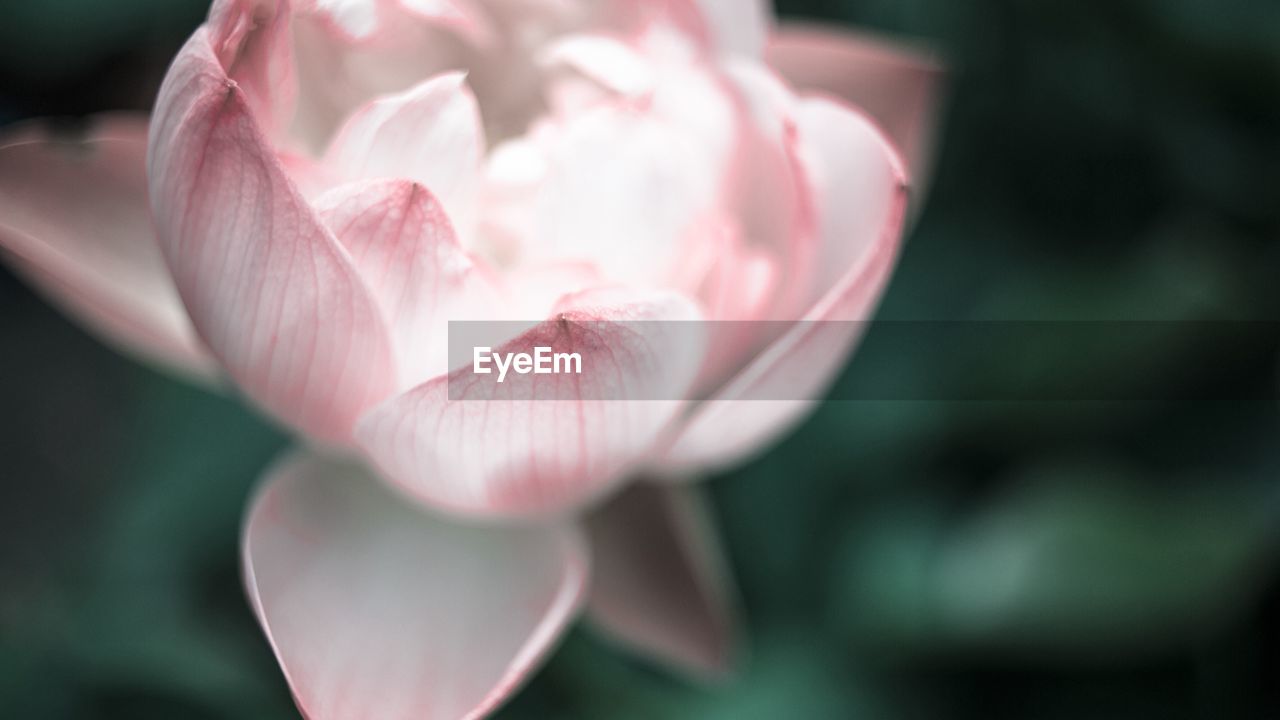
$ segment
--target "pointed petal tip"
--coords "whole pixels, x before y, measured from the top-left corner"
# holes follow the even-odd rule
[[[475,221],[481,163],[485,145],[484,131],[478,103],[464,72],[451,71],[428,78],[400,93],[375,98],[353,112],[334,136],[325,153],[325,162],[347,181],[384,178],[403,178],[422,183],[443,201],[452,221],[461,232],[467,233]]]
[[[481,264],[461,247],[450,217],[437,197],[421,182],[402,179],[363,180],[336,188],[315,201],[321,218],[343,245],[378,305],[391,334],[399,371],[397,389],[403,391],[448,371],[448,331],[450,322],[487,320],[497,315],[500,293]]]
[[[682,672],[699,681],[716,684],[731,681],[743,658],[733,585],[710,512],[696,487],[643,482],[632,485],[588,516],[586,525],[597,562],[586,617],[598,632],[615,643]]]
[[[322,224],[275,154],[245,93],[230,80],[212,52],[207,27],[193,35],[173,63],[161,90],[149,140],[149,185],[159,243],[191,319],[201,338],[240,388],[271,415],[314,438],[337,445],[348,443],[356,417],[393,390],[395,370],[389,337],[371,297],[335,239]]]
[[[613,288],[575,297],[552,318],[529,329],[525,323],[489,324],[478,333],[501,333],[505,338],[468,338],[467,347],[493,346],[495,355],[529,354],[538,346],[549,347],[553,353],[580,353],[580,372],[568,374],[522,374],[498,383],[496,374],[475,374],[469,364],[385,402],[362,418],[356,429],[357,443],[384,475],[427,504],[474,517],[524,518],[552,516],[582,508],[616,487],[661,439],[683,405],[678,399],[693,381],[705,349],[699,323],[667,323],[651,321],[698,318],[696,304],[672,292],[640,292]],[[509,441],[493,444],[495,433]]]

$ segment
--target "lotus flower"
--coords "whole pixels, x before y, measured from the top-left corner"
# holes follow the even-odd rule
[[[10,129],[0,154],[0,238],[12,264],[49,298],[110,343],[213,387],[230,386],[299,436],[304,446],[268,472],[249,510],[242,542],[248,595],[304,715],[315,720],[479,717],[508,698],[580,612],[613,638],[677,667],[710,676],[723,673],[732,657],[730,593],[706,512],[687,480],[758,451],[800,419],[841,367],[856,340],[853,323],[815,323],[678,342],[660,332],[609,331],[607,322],[641,320],[857,320],[868,318],[890,275],[909,210],[908,190],[926,174],[937,70],[925,57],[831,30],[774,28],[767,2],[738,0],[220,0],[171,64],[150,119],[104,115],[81,141],[54,138],[35,125]],[[542,321],[507,347],[604,320],[582,351],[588,364],[623,380],[624,394],[604,403],[583,400],[602,375],[555,387],[553,401],[462,402],[448,393],[447,323],[457,319]],[[650,381],[698,390],[698,401],[641,402]],[[795,402],[752,401],[763,388],[789,387]]]

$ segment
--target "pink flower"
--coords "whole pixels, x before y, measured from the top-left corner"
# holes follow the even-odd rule
[[[55,302],[118,346],[210,384],[226,381],[311,445],[270,470],[247,516],[243,549],[249,595],[304,714],[313,720],[477,717],[495,708],[537,664],[580,609],[614,638],[696,672],[719,674],[731,655],[727,591],[705,515],[684,479],[758,451],[800,419],[842,366],[856,339],[852,323],[800,324],[785,332],[678,342],[660,332],[604,331],[582,347],[586,364],[622,378],[623,398],[583,403],[600,376],[558,386],[552,402],[453,402],[448,395],[447,321],[548,319],[507,346],[526,351],[538,336],[596,320],[856,320],[868,317],[888,281],[908,211],[907,188],[926,174],[938,72],[927,58],[821,29],[775,29],[765,1],[736,0],[220,0],[171,65],[150,120],[105,116],[84,143],[57,141],[31,127],[11,131],[0,152],[0,240],[15,265]],[[705,402],[632,402],[657,386],[698,389]],[[781,384],[806,402],[751,401]]]

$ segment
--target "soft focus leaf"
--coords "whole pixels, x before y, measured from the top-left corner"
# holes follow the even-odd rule
[[[939,507],[912,503],[861,524],[847,537],[832,609],[858,642],[926,652],[959,646],[1043,654],[1105,653],[1111,655],[1163,651],[1195,642],[1252,607],[1272,561],[1279,496],[1267,487],[1187,487],[1165,482],[1145,485],[1098,464],[1077,463],[1034,470],[969,518],[948,518]]]

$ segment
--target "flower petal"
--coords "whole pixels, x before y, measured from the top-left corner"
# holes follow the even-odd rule
[[[278,0],[216,0],[211,9],[206,27],[210,28],[210,43],[228,77],[239,85],[260,126],[269,137],[279,137],[288,126],[295,108],[298,90],[290,35],[291,19],[289,3]]]
[[[476,0],[399,0],[399,4],[407,11],[429,21],[453,28],[461,36],[470,39],[472,43],[483,46],[494,39],[494,29],[488,19],[482,2],[478,5]]]
[[[395,369],[389,338],[378,309],[344,251],[294,187],[254,121],[240,89],[227,76],[211,50],[206,29],[199,30],[182,50],[162,85],[150,138],[150,189],[160,244],[196,329],[235,382],[273,415],[323,441],[345,443],[356,418],[394,389]]]
[[[771,0],[696,0],[714,42],[721,52],[737,54],[757,58],[762,55],[774,20]]]
[[[696,0],[534,0],[534,4],[555,8],[549,15],[560,19],[558,29],[565,33],[586,33],[607,35],[632,41],[656,32],[688,49],[702,51],[710,45],[710,34]],[[529,0],[487,0],[506,5],[518,5]]]
[[[909,189],[914,191],[898,149],[861,110],[838,101],[817,98],[802,100],[796,115],[803,159],[815,195],[819,242],[818,272],[815,278],[816,291],[810,300],[817,304],[808,318],[834,321],[865,320],[886,283],[903,234],[902,213]]]
[[[587,527],[591,542],[594,569],[587,616],[603,633],[657,660],[705,677],[721,677],[730,670],[733,652],[734,621],[728,574],[706,505],[695,487],[662,487],[649,483],[637,483],[588,516]]]
[[[807,145],[809,170],[817,195],[821,239],[818,286],[825,291],[804,319],[792,327],[693,413],[665,460],[669,468],[727,464],[762,448],[801,419],[841,369],[861,334],[861,321],[869,318],[889,279],[901,239],[907,204],[906,172],[890,141],[868,119],[851,109],[827,100],[802,100],[797,116],[801,140]]]
[[[728,94],[708,74],[693,70],[668,76],[646,98],[617,97],[588,110],[542,124],[525,137],[503,144],[491,154],[487,168],[487,231],[512,245],[518,263],[544,264],[561,261],[594,262],[608,277],[633,284],[662,284],[680,269],[684,249],[696,240],[702,218],[715,211],[723,194],[737,137],[738,119]]]
[[[574,616],[585,592],[589,557],[578,533],[568,527],[486,527],[461,525],[428,514],[395,496],[361,469],[330,463],[313,456],[295,455],[271,471],[249,510],[243,536],[243,563],[249,597],[303,714],[310,720],[452,720],[485,716],[511,695],[539,663]]]
[[[357,440],[386,477],[425,502],[459,513],[481,516],[513,516],[571,511],[614,487],[657,441],[682,405],[676,399],[690,386],[702,358],[701,328],[698,322],[653,322],[698,320],[697,307],[684,297],[667,292],[589,292],[565,300],[558,315],[506,343],[495,342],[495,354],[532,353],[538,346],[581,355],[580,374],[509,374],[502,383],[482,379],[469,365],[380,405],[359,423]]]
[[[918,198],[923,196],[932,168],[935,125],[944,76],[940,63],[931,53],[895,45],[885,41],[835,30],[801,25],[783,27],[771,37],[766,54],[768,62],[799,90],[829,93],[866,110],[879,124],[901,150],[911,171],[911,179]]]
[[[596,267],[588,263],[561,263],[535,267],[523,267],[504,276],[504,288],[508,295],[508,306],[507,317],[547,317],[555,311],[561,298],[604,286],[608,284]]]
[[[300,9],[304,12],[313,14],[331,23],[331,27],[350,41],[354,42],[371,35],[378,29],[380,0],[303,0]]]
[[[112,345],[192,379],[213,380],[217,366],[197,338],[174,287],[156,241],[148,207],[145,163],[147,124],[143,116],[98,116],[84,139],[60,138],[37,126],[9,129],[0,140],[0,245],[17,267],[62,309]]]
[[[557,111],[567,115],[589,107],[612,94],[638,96],[653,92],[658,81],[658,68],[646,57],[619,39],[603,35],[577,34],[558,40],[546,48],[539,62],[551,70],[563,68],[579,73],[599,88],[579,87],[589,83],[574,83],[572,76],[550,83],[551,99]],[[588,98],[591,102],[574,102],[576,93]],[[557,86],[568,84],[572,94]]]
[[[406,20],[424,20],[433,25],[451,28],[460,35],[478,43],[491,39],[492,29],[483,10],[476,5],[475,0],[294,0],[299,12],[323,21],[346,42],[357,43],[370,40],[385,32],[391,27]]]
[[[805,296],[805,290],[813,286],[818,238],[814,192],[802,166],[797,136],[797,99],[779,78],[759,63],[736,60],[725,64],[727,77],[731,78],[746,107],[745,143],[737,160],[739,169],[734,189],[734,209],[746,247],[773,254],[779,266],[779,286],[771,301],[773,307],[770,319],[791,319],[812,306],[813,298]],[[749,314],[734,314],[730,319],[753,319]]]
[[[712,326],[711,354],[698,384],[700,397],[722,385],[780,334],[781,324],[754,321],[794,319],[807,311],[815,301],[809,296],[816,272],[818,232],[812,187],[804,171],[796,130],[796,98],[777,77],[757,62],[737,58],[722,63],[726,79],[734,89],[742,109],[741,138],[728,184],[723,215],[707,219],[703,242],[685,252],[680,262],[710,318],[726,321]]]
[[[396,346],[401,390],[447,372],[448,322],[495,318],[501,299],[492,279],[459,245],[452,226],[439,201],[424,187],[409,180],[378,180],[339,187],[315,201],[321,218],[345,247],[372,294],[381,307]]]
[[[426,18],[388,0],[308,0],[295,15],[293,36],[300,88],[299,107],[290,131],[304,149],[320,154],[350,114],[377,97],[403,92],[436,75],[465,67],[471,54],[467,40],[458,34],[458,24]]]
[[[478,107],[462,73],[448,73],[428,80],[401,94],[378,99],[358,110],[345,124],[328,150],[325,163],[349,180],[385,178],[403,178],[422,184],[443,203],[449,217],[464,236],[469,236],[474,220],[479,171],[484,142]]]

